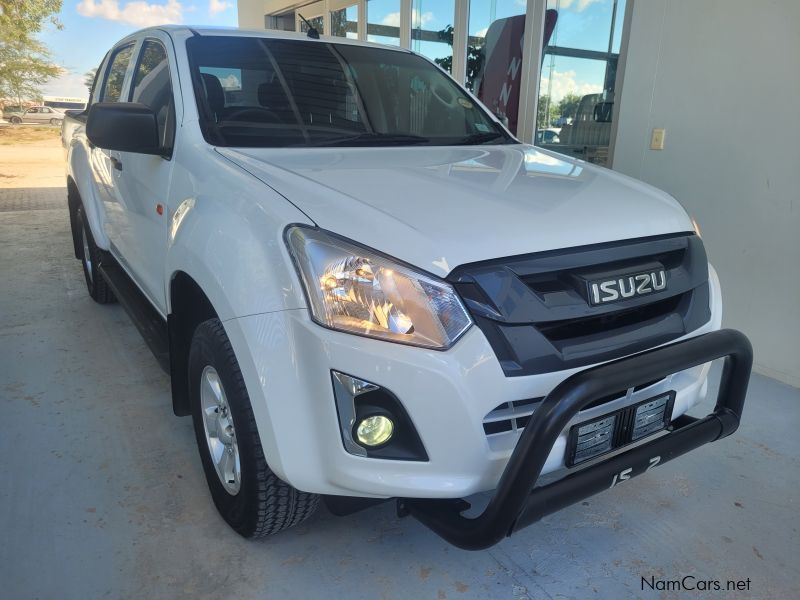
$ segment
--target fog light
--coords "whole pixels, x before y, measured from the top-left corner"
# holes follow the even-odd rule
[[[392,436],[394,429],[394,425],[391,419],[383,415],[374,415],[365,418],[358,424],[356,432],[356,437],[361,444],[371,447],[379,446],[386,443]]]

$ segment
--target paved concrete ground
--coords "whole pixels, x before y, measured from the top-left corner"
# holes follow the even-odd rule
[[[349,518],[335,518],[323,511],[305,525],[268,540],[250,543],[230,531],[215,512],[204,481],[189,421],[171,415],[168,382],[120,307],[94,305],[85,292],[79,263],[71,257],[66,210],[52,207],[57,192],[0,190],[0,556],[0,598],[323,598],[585,598],[666,597],[642,587],[641,578],[674,579],[690,574],[700,579],[750,579],[750,592],[735,597],[780,598],[800,597],[798,526],[798,439],[800,390],[754,375],[744,425],[734,437],[709,446],[585,502],[549,517],[488,551],[470,553],[451,548],[412,519],[397,520],[392,505],[383,505]]]

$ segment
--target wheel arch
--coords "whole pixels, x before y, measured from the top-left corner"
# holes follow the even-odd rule
[[[188,371],[188,358],[193,334],[199,324],[211,318],[220,318],[208,296],[197,282],[186,271],[178,270],[171,275],[169,289],[169,303],[170,309],[167,319],[169,343],[171,388],[174,415],[187,417],[190,413]]]

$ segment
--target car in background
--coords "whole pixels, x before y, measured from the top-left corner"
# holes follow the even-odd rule
[[[4,119],[8,119],[15,113],[19,113],[24,112],[24,108],[19,105],[8,105],[3,108],[2,112],[2,116]]]
[[[13,124],[30,123],[59,125],[63,122],[64,114],[62,111],[46,106],[35,106],[22,110],[4,113],[5,118]]]
[[[560,142],[559,133],[560,129],[540,129],[536,131],[536,139],[535,143],[538,145],[543,144],[557,144]]]

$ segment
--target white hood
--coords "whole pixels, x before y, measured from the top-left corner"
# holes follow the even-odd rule
[[[266,183],[298,207],[320,227],[352,239],[442,277],[460,264],[521,254],[692,230],[692,223],[683,208],[667,194],[615,172],[529,146],[482,146],[454,147],[350,148],[268,148],[244,149],[218,148],[219,152]]]

